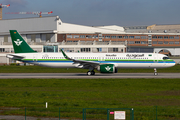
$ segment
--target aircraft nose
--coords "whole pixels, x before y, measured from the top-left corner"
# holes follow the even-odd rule
[[[172,61],[174,62],[171,63],[171,67],[172,66],[176,65],[176,63],[173,59]]]

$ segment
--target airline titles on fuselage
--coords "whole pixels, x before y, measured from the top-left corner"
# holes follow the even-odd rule
[[[107,57],[116,57],[118,55],[114,54],[106,54]]]
[[[132,58],[140,57],[144,57],[144,54],[127,54],[126,57],[134,57]]]

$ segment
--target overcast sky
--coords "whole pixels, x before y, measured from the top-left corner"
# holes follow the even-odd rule
[[[3,8],[3,19],[23,18],[34,17],[39,17],[35,15],[18,15],[4,14],[10,12],[35,12],[39,11],[46,12],[53,11],[52,15],[43,15],[46,16],[59,16],[63,22],[76,24],[92,26],[110,25],[129,26],[147,25],[158,24],[180,24],[180,0],[0,0],[0,3],[5,4],[10,4],[10,8]]]

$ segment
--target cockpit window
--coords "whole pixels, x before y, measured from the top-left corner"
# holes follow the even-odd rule
[[[163,57],[163,60],[169,59],[169,57]]]

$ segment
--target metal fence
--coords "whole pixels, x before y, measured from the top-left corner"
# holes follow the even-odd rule
[[[170,106],[165,107],[155,106],[151,106],[153,107],[143,108],[95,108],[0,108],[0,119],[8,119],[5,117],[13,116],[14,118],[12,119],[17,120],[19,120],[21,116],[24,120],[49,120],[47,119],[54,120],[114,120],[114,114],[109,114],[112,113],[115,111],[125,111],[126,116],[125,117],[126,120],[180,120],[180,111],[179,107],[168,107]]]
[[[83,111],[83,120],[106,120],[106,119],[109,120],[114,120],[114,114],[110,114],[110,112],[119,111],[125,111],[126,116],[125,117],[126,120],[134,120],[134,112],[133,108],[84,108]]]

